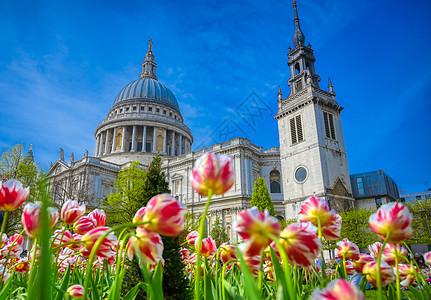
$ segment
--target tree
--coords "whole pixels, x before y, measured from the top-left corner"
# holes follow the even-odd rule
[[[21,144],[16,144],[1,154],[0,161],[0,178],[2,181],[6,181],[10,179],[17,179],[22,183],[24,187],[30,187],[30,193],[27,199],[28,202],[34,202],[38,195],[39,190],[38,186],[43,174],[42,170],[40,170],[34,161],[33,154],[31,147],[26,156],[24,153],[24,146]],[[22,228],[21,219],[23,205],[18,209],[9,213],[7,221],[6,233],[15,232],[17,228]]]
[[[227,235],[223,226],[223,224],[219,216],[217,216],[215,221],[210,232],[210,234],[214,239],[216,242],[217,247],[219,247],[223,242],[227,242],[229,239],[228,235]]]
[[[271,216],[275,216],[275,210],[268,189],[264,180],[261,176],[254,182],[254,188],[252,196],[250,203],[252,207],[257,206],[258,210],[263,212],[266,208]]]
[[[352,242],[356,244],[360,249],[365,249],[371,244],[379,240],[376,234],[370,229],[368,220],[371,214],[375,213],[375,210],[364,208],[359,209],[353,209],[349,211],[341,212],[340,215],[342,217],[342,221],[341,238],[348,238]]]
[[[410,212],[413,216],[412,224],[413,230],[413,235],[410,239],[406,241],[409,244],[418,244],[431,245],[431,198],[425,198],[427,199],[417,200],[406,203],[406,205]]]
[[[137,210],[141,207],[146,205],[144,187],[147,176],[147,172],[140,168],[139,162],[135,161],[128,167],[119,172],[117,179],[114,185],[116,192],[110,194],[105,202],[109,223],[110,226],[131,222]]]

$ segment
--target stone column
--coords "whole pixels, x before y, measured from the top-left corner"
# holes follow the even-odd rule
[[[123,126],[123,133],[122,138],[121,151],[124,152],[125,152],[125,140],[126,130],[126,126]]]
[[[98,155],[99,140],[100,138],[98,134],[96,137],[96,143],[94,156],[97,157]]]
[[[182,135],[180,135],[179,144],[179,155],[180,155],[184,154],[182,152]]]
[[[105,141],[105,145],[104,154],[108,154],[109,152],[109,134],[110,130],[108,128],[106,131]]]
[[[167,128],[164,133],[164,140],[163,149],[163,153],[167,154],[167,131],[168,133]]]
[[[136,143],[135,139],[136,141],[136,125],[133,126],[132,137],[132,147],[131,152],[135,152]]]
[[[172,145],[171,152],[171,156],[175,156],[175,131],[172,131]]]
[[[147,126],[144,125],[143,128],[143,145],[141,150],[142,152],[146,152],[146,147],[147,131]]]
[[[157,129],[158,128],[154,127],[153,136],[153,153],[156,153],[156,143]]]
[[[116,138],[116,133],[117,129],[115,126],[113,134],[112,150],[111,152],[115,152],[115,148],[116,144],[115,146]]]

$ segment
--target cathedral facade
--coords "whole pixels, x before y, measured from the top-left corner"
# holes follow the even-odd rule
[[[225,195],[214,196],[209,210],[208,223],[210,227],[218,215],[221,219],[230,238],[236,240],[234,229],[237,213],[249,207],[255,179],[263,177],[269,189],[278,219],[296,217],[302,202],[310,196],[315,195],[327,199],[331,207],[338,211],[344,210],[354,205],[351,188],[340,116],[342,109],[336,101],[333,87],[329,80],[328,92],[319,87],[320,77],[316,74],[314,65],[315,59],[311,45],[305,47],[305,37],[300,28],[296,4],[294,4],[295,26],[293,42],[294,48],[289,50],[288,64],[291,76],[287,83],[291,90],[285,99],[280,87],[278,97],[278,111],[275,117],[278,123],[280,147],[273,147],[267,150],[253,144],[250,140],[240,137],[202,149],[192,151],[193,137],[191,130],[184,122],[178,101],[170,89],[158,80],[156,73],[157,66],[150,39],[149,49],[142,64],[142,72],[138,79],[126,85],[118,94],[105,119],[100,122],[95,131],[96,147],[92,157],[87,151],[81,159],[75,160],[73,155],[67,161],[61,149],[59,158],[48,170],[54,200],[59,204],[67,198],[86,202],[88,206],[100,206],[110,193],[114,191],[114,185],[118,172],[129,166],[132,161],[138,161],[144,169],[148,167],[155,155],[162,154],[162,167],[173,195],[186,204],[192,214],[198,216],[202,213],[206,199],[195,192],[189,182],[195,160],[208,151],[232,156],[236,173],[236,183]]]

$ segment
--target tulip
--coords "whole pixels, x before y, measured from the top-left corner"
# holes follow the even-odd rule
[[[239,235],[246,241],[247,247],[245,251],[246,255],[251,256],[257,255],[269,245],[272,241],[266,234],[277,236],[280,234],[281,226],[277,219],[270,216],[267,210],[263,213],[258,210],[256,206],[252,208],[244,210],[238,214],[236,230]]]
[[[407,207],[400,203],[396,202],[382,205],[375,214],[371,215],[369,219],[369,226],[382,240],[386,240],[388,234],[391,234],[387,242],[392,243],[401,243],[406,240],[412,236],[413,232],[411,224],[412,220],[412,216],[409,211]]]
[[[280,234],[280,242],[285,251],[290,262],[296,266],[305,267],[312,265],[319,254],[322,247],[321,242],[317,235],[317,228],[308,222],[303,222],[299,223],[293,223],[288,225]]]
[[[374,286],[377,287],[377,262],[370,262],[365,264],[362,271],[366,276],[367,281]],[[382,286],[386,286],[389,283],[395,280],[395,276],[392,267],[389,266],[386,262],[382,262],[380,268],[380,270]]]
[[[191,232],[186,236],[186,240],[188,244],[193,245],[195,244],[196,239],[197,239],[199,234],[198,231],[193,231]]]
[[[342,222],[341,216],[337,214],[333,214],[330,222],[322,227],[322,233],[323,237],[327,240],[335,240],[339,238],[340,238]]]
[[[381,248],[383,245],[383,244],[379,242],[375,242],[375,243],[371,245],[370,244],[368,248],[370,252],[370,255],[375,259],[377,259],[378,256]]]
[[[184,218],[187,208],[180,202],[172,196],[168,194],[161,194],[154,197],[148,202],[143,220],[145,223],[144,228],[148,231],[156,232],[162,235],[174,237],[184,230],[184,224],[185,220]]]
[[[423,254],[425,264],[429,267],[431,268],[431,251]]]
[[[314,196],[307,199],[301,207],[298,217],[300,221],[310,222],[317,227],[320,219],[320,224],[322,227],[330,224],[333,219],[334,211],[331,211],[325,200]]]
[[[201,249],[198,249],[198,240],[195,241],[195,244],[196,252],[202,255],[207,257],[215,253],[216,249],[216,243],[214,239],[210,236],[209,236],[206,238],[202,239],[202,245]]]
[[[162,255],[164,246],[161,236],[155,232],[150,232],[143,228],[137,228],[136,236],[132,236],[129,240],[127,247],[127,254],[130,260],[132,260],[135,254],[139,252],[142,259],[145,264],[156,265],[160,261],[164,262]]]
[[[74,224],[74,228],[75,232],[81,235],[85,234],[89,231],[95,228],[96,228],[97,222],[95,219],[89,216],[81,216]]]
[[[227,243],[222,243],[219,248],[219,256],[223,263],[223,264],[227,264],[227,263],[237,259],[235,252],[235,248],[233,245],[225,244]]]
[[[108,227],[98,227],[91,230],[82,236],[81,240],[85,249],[91,252],[95,245],[96,241],[112,229]],[[110,256],[114,255],[112,248],[117,241],[117,239],[112,232],[106,236],[96,251],[96,255],[106,258],[110,257]],[[87,254],[85,250],[83,252]]]
[[[336,244],[339,246],[336,252],[336,257],[341,258],[345,257],[346,260],[358,260],[359,258],[360,253],[359,249],[357,245],[351,242],[346,238]]]
[[[252,274],[256,276],[259,274],[260,266],[260,259],[261,259],[260,255],[251,256],[245,255],[244,254],[244,259],[245,263]],[[237,262],[237,264],[240,268],[240,262]]]
[[[181,248],[180,250],[181,256],[183,260],[183,261],[187,262],[191,254],[190,250],[189,250],[185,248]]]
[[[19,208],[28,196],[30,191],[29,188],[24,188],[19,180],[12,179],[2,184],[0,181],[0,209],[4,211],[14,211]]]
[[[316,289],[311,296],[310,300],[365,300],[365,297],[361,290],[359,289],[353,284],[346,280],[342,279],[337,279],[329,284],[324,290]]]
[[[136,212],[134,217],[132,221],[135,224],[139,223],[143,223],[143,219],[145,214],[146,207],[143,207],[141,208]]]
[[[63,205],[61,211],[61,217],[63,221],[67,224],[72,224],[76,222],[85,212],[86,207],[83,203],[80,207],[78,203],[78,202],[74,200],[67,200]]]
[[[98,227],[105,226],[106,222],[106,215],[104,211],[100,209],[95,209],[87,215],[97,221],[95,226]]]
[[[72,297],[72,299],[76,300],[80,299],[84,299],[84,289],[81,285],[77,284],[69,287],[66,292]]]
[[[274,282],[275,280],[274,271],[274,267],[271,265],[266,265],[264,268],[264,273],[266,274],[267,278],[267,280]]]
[[[355,261],[353,261],[353,265],[357,273],[362,273],[363,267],[366,263],[370,262],[374,262],[374,258],[370,255],[366,254],[360,254],[359,257],[359,259]]]
[[[21,253],[23,252],[23,248],[21,247],[23,240],[23,236],[18,234],[14,234],[13,237],[12,235],[8,241],[7,236],[6,239],[3,243],[4,246],[0,249],[0,257],[1,259],[5,258],[5,260],[9,254],[9,259],[20,258]]]
[[[272,262],[272,259],[270,253],[270,249],[271,247],[274,251],[279,261],[281,261],[281,255],[278,248],[276,246],[275,242],[272,242],[264,251],[264,260],[270,262]]]
[[[398,258],[398,263],[401,263],[407,260],[408,250],[401,246],[392,244],[386,244],[383,250],[382,254],[382,258],[385,262],[391,266],[395,266],[396,264],[396,255]],[[397,250],[395,253],[395,246]]]
[[[416,274],[420,271],[415,267],[411,265],[407,264],[399,264],[398,266],[399,270],[399,274],[401,282],[400,283],[402,286],[407,287],[412,285],[416,277]],[[394,267],[393,269],[395,273],[396,271],[396,267]]]
[[[25,259],[19,259],[18,263],[15,266],[15,271],[19,273],[26,273],[28,272],[30,267],[29,261],[26,257]]]
[[[346,275],[349,276],[353,276],[355,273],[355,269],[353,263],[351,261],[347,261],[345,262],[346,270]]]
[[[212,190],[212,194],[219,195],[226,193],[231,188],[235,181],[235,174],[233,166],[233,161],[229,156],[211,153],[206,153],[198,159],[197,159],[193,168],[192,173],[191,183],[196,192],[203,196],[208,196],[209,190]]]
[[[38,202],[34,203],[27,203],[24,208],[22,215],[21,221],[28,236],[34,239],[40,235],[41,219],[40,211],[42,206],[42,202]],[[57,210],[51,207],[49,207],[47,211],[48,213],[48,217],[50,228],[54,227],[59,217],[59,214]]]

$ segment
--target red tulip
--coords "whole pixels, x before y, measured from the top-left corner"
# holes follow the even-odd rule
[[[93,248],[97,240],[112,229],[108,227],[98,227],[91,230],[82,236],[81,240],[86,250],[91,251]],[[111,248],[117,243],[117,239],[112,232],[106,236],[103,240],[96,252],[96,255],[100,256],[104,258],[108,258],[115,254]],[[85,253],[87,251],[81,251]]]
[[[235,181],[235,174],[232,160],[229,156],[211,153],[206,153],[198,159],[197,159],[193,168],[192,173],[191,183],[196,192],[203,196],[207,196],[210,189],[212,190],[213,194],[218,195],[224,194],[231,188]]]
[[[193,245],[195,244],[195,242],[199,235],[198,231],[194,231],[190,232],[186,237],[186,240],[188,244]]]
[[[156,265],[160,260],[164,265],[164,261],[162,255],[164,247],[163,242],[161,237],[158,233],[154,232],[150,232],[142,228],[137,228],[136,232],[136,236],[132,236],[129,240],[127,247],[127,255],[131,261],[138,250],[144,263],[152,265]]]
[[[189,250],[185,248],[181,248],[180,250],[181,256],[183,260],[183,261],[187,262],[191,254],[190,250]]]
[[[401,263],[407,260],[408,251],[404,247],[397,245],[387,243],[385,246],[382,253],[382,258],[385,262],[391,266],[395,266],[396,264],[395,260],[396,256],[398,256],[398,263]],[[395,253],[395,246],[397,250],[397,255]]]
[[[308,222],[303,222],[299,223],[293,223],[288,225],[280,234],[280,242],[284,249],[290,262],[295,265],[305,267],[312,265],[319,254],[321,250],[321,242],[317,235],[317,228]]]
[[[324,290],[316,289],[313,293],[310,299],[313,300],[365,300],[365,297],[361,290],[359,289],[353,284],[346,280],[342,279],[337,279],[329,284]]]
[[[371,245],[370,244],[368,248],[370,252],[370,255],[375,259],[377,259],[378,255],[383,244],[379,242],[375,242],[375,243]]]
[[[100,209],[95,209],[87,215],[89,216],[87,217],[92,217],[95,221],[96,219],[96,227],[98,227],[105,226],[106,222],[106,215],[104,211]]]
[[[340,238],[342,224],[342,220],[340,215],[336,214],[334,214],[331,221],[327,224],[323,226],[322,227],[322,233],[323,237],[327,240],[335,240],[339,238]]]
[[[19,273],[26,273],[28,272],[30,268],[30,264],[29,263],[30,261],[26,258],[24,259],[19,259],[15,266],[15,271]]]
[[[270,216],[266,209],[264,213],[259,211],[256,206],[252,208],[244,210],[238,214],[236,230],[241,237],[245,240],[247,246],[245,250],[246,255],[251,256],[259,255],[271,242],[272,240],[262,233],[267,233],[275,236],[279,236],[281,228],[280,224],[277,219]]]
[[[28,196],[30,191],[29,188],[24,188],[18,180],[12,179],[2,184],[0,181],[0,209],[4,211],[13,211],[19,208]]]
[[[361,273],[364,265],[369,262],[374,262],[374,258],[370,255],[366,254],[360,254],[359,257],[359,259],[355,261],[353,261],[353,265],[356,271],[356,272]]]
[[[424,254],[423,253],[424,260],[426,265],[431,268],[431,251],[429,252],[428,252]]]
[[[60,247],[69,247],[72,245],[62,245],[63,244],[65,244],[74,241],[73,236],[73,234],[68,230],[67,230],[63,232],[63,230],[56,230],[55,232],[54,230],[53,239],[54,237],[53,247],[56,247],[61,245],[63,246]]]
[[[180,202],[172,196],[168,194],[161,194],[154,197],[148,202],[143,220],[143,222],[149,222],[144,225],[144,228],[148,231],[156,232],[162,235],[169,236],[176,236],[184,230],[184,224],[185,220],[184,218],[187,208]]]
[[[235,252],[235,248],[233,245],[229,245],[225,243],[222,243],[219,248],[219,256],[223,263],[224,264],[229,263],[227,262],[233,261],[237,259]]]
[[[355,273],[355,269],[353,263],[350,261],[346,261],[346,268],[347,276],[353,276]]]
[[[34,238],[39,237],[41,224],[41,217],[40,212],[42,205],[40,201],[35,203],[27,203],[24,208],[22,216],[21,221],[28,236],[34,239]],[[48,213],[48,217],[50,228],[54,227],[59,217],[59,214],[57,210],[51,207],[49,207],[47,211]]]
[[[206,257],[210,256],[214,254],[216,250],[216,243],[212,237],[211,236],[207,236],[209,237],[202,239],[202,245],[201,249],[198,249],[198,241],[196,238],[195,244],[196,252],[201,254],[202,256],[206,256]]]
[[[81,216],[74,224],[74,228],[75,232],[81,235],[85,234],[89,231],[95,228],[96,228],[97,221],[93,218],[89,216]]]
[[[359,258],[360,253],[359,249],[357,245],[351,242],[346,238],[341,241],[337,242],[338,248],[336,252],[336,257],[341,258],[344,256],[346,260],[358,260]]]
[[[83,203],[80,207],[78,203],[78,202],[74,200],[67,200],[63,205],[61,211],[61,217],[63,221],[67,224],[72,224],[76,222],[85,212],[86,207]]]
[[[255,276],[256,276],[259,274],[260,266],[260,255],[251,256],[245,255],[244,256],[245,264],[246,264],[251,273]],[[237,262],[237,264],[240,268],[240,262]]]
[[[306,200],[302,206],[298,216],[300,221],[309,222],[318,227],[319,219],[321,226],[325,226],[331,223],[333,219],[334,211],[331,211],[325,200],[314,196],[312,196]]]
[[[377,262],[370,262],[365,264],[362,271],[366,276],[367,281],[374,286],[377,287]],[[389,266],[386,262],[382,262],[380,268],[380,270],[382,286],[386,286],[389,283],[395,280],[395,276],[392,267]]]
[[[84,293],[85,295],[84,288],[80,285],[78,284],[70,286],[67,290],[67,292],[73,300],[84,299]]]
[[[400,280],[401,280],[400,284],[405,287],[411,286],[413,284],[417,274],[419,273],[419,270],[411,265],[407,264],[398,264]],[[393,268],[394,274],[396,271],[396,267]]]
[[[146,207],[143,207],[141,208],[136,212],[134,217],[133,219],[133,223],[138,224],[136,223],[141,223],[143,222],[144,214],[145,216]]]
[[[411,224],[412,220],[412,216],[409,211],[407,207],[400,203],[396,202],[382,205],[375,214],[371,215],[369,219],[369,226],[382,240],[386,239],[388,233],[390,233],[389,243],[401,243],[406,240],[412,236],[413,232]]]

